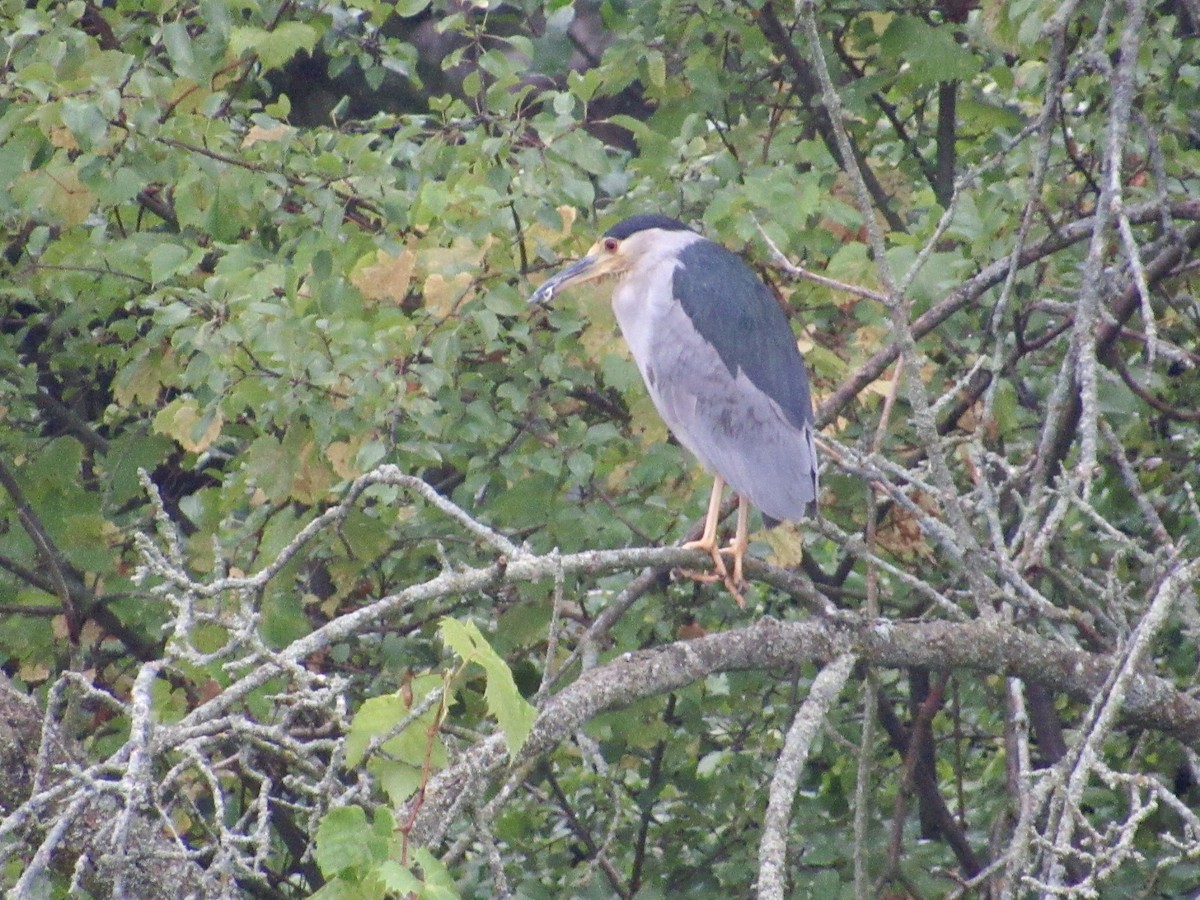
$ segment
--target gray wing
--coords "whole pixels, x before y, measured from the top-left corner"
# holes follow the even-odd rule
[[[653,344],[641,367],[649,392],[661,416],[680,442],[695,455],[707,469],[721,475],[730,486],[773,519],[798,520],[806,514],[817,497],[817,466],[811,411],[804,418],[787,412],[752,381],[741,367],[732,374],[711,343],[703,339],[678,303],[658,318]],[[804,366],[797,351],[793,364]]]
[[[813,413],[806,371],[788,320],[772,293],[742,259],[719,244],[701,240],[682,248],[672,275],[672,294],[702,338],[714,348],[730,373],[743,372],[756,387],[780,406],[796,428],[813,425]]]

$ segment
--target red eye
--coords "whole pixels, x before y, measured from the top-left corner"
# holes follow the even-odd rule
[[[603,247],[608,252],[615,252],[619,246],[619,242],[616,238],[610,237],[604,238]]]

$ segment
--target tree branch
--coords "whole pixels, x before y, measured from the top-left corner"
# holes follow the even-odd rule
[[[874,205],[893,231],[905,231],[903,219],[891,208],[891,199],[857,147],[848,138],[843,144],[837,136],[832,120],[832,110],[812,103],[812,99],[821,95],[820,86],[810,64],[796,48],[770,2],[760,10],[758,21],[763,34],[779,54],[786,60],[794,75],[793,96],[811,113],[814,124],[829,152],[844,170],[850,161],[861,171],[865,185]]]
[[[545,754],[589,719],[607,710],[624,707],[638,699],[678,689],[716,672],[748,670],[788,671],[801,663],[829,661],[849,653],[874,666],[964,669],[1016,677],[1062,691],[1078,702],[1090,702],[1106,684],[1115,661],[1111,656],[1072,649],[999,623],[895,622],[844,615],[837,620],[782,623],[767,618],[752,626],[628,654],[587,672],[544,704],[518,761]],[[428,845],[439,844],[450,824],[446,815],[464,792],[475,796],[508,759],[502,735],[495,735],[466,751],[454,764],[431,778],[411,833],[415,842]],[[1200,747],[1200,702],[1175,689],[1167,680],[1149,674],[1128,672],[1120,719],[1127,725],[1158,730],[1192,747]]]
[[[783,900],[786,887],[786,833],[799,778],[818,730],[825,720],[830,708],[837,699],[850,675],[855,662],[854,654],[845,654],[833,660],[814,679],[807,698],[797,711],[786,737],[769,790],[768,803],[759,849],[759,872],[757,890],[758,897]]]
[[[1013,261],[1006,257],[989,264],[911,322],[912,335],[918,339],[928,334],[953,315],[981,297],[986,291],[1004,282]],[[878,379],[901,354],[897,342],[890,342],[865,361],[853,375],[845,381],[816,408],[817,427],[828,425],[866,387]],[[1072,222],[1021,251],[1015,263],[1019,267],[1025,267],[1090,237],[1096,219],[1090,216]],[[1100,350],[1119,337],[1121,326],[1139,305],[1136,292],[1126,294],[1113,308],[1115,323],[1101,325]],[[1146,277],[1152,284],[1180,261],[1182,254],[1177,244],[1173,246],[1146,266]],[[1137,224],[1156,223],[1162,210],[1158,202],[1150,202],[1132,207],[1126,211],[1131,221]],[[1173,219],[1200,220],[1200,200],[1186,200],[1171,204],[1168,211]],[[1200,226],[1193,226],[1185,234],[1185,246],[1191,248],[1200,242]]]
[[[85,784],[73,802],[62,803],[67,811],[41,807],[43,815],[15,821],[7,818],[13,811],[27,805],[31,789],[44,796],[61,790],[62,781],[43,790],[35,782],[32,767],[39,755],[38,748],[46,723],[33,700],[13,686],[5,675],[0,674],[0,760],[6,777],[0,781],[0,820],[4,825],[17,824],[28,838],[54,824],[61,824],[57,839],[44,842],[48,863],[58,856],[82,857],[76,875],[94,896],[105,896],[114,878],[131,862],[140,875],[137,896],[152,900],[185,897],[212,898],[227,896],[194,860],[188,858],[169,839],[159,824],[137,815],[130,824],[131,858],[118,862],[109,856],[111,847],[99,823],[110,821],[120,810],[119,799],[105,792],[89,790]],[[47,745],[45,765],[64,771],[78,771],[83,755],[75,746],[54,738]],[[27,867],[30,881],[35,881],[40,871],[32,864]],[[63,792],[68,799],[76,794]],[[24,896],[14,891],[10,896]]]
[[[66,559],[51,538],[43,523],[26,498],[15,476],[4,462],[0,459],[0,484],[9,495],[16,509],[18,518],[48,569],[61,605],[71,643],[78,645],[82,623],[76,601],[69,586],[71,581],[78,581],[78,577]]]

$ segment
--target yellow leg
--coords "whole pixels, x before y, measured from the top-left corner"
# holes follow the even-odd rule
[[[732,554],[733,558],[732,586],[726,581],[727,585],[739,601],[739,605],[745,605],[738,589],[744,584],[743,569],[743,560],[749,544],[748,535],[749,501],[743,496],[738,495],[738,513],[735,537],[731,544],[720,552]]]
[[[719,475],[715,477],[707,512],[703,532],[699,540],[687,542],[682,546],[686,549],[695,549],[702,550],[707,553],[713,558],[718,577],[723,580],[727,580],[728,576],[726,568],[716,541],[716,536],[724,485],[724,479]]]
[[[744,496],[738,495],[738,512],[735,536],[729,547],[717,547],[716,535],[724,485],[724,481],[720,476],[716,476],[711,494],[703,532],[700,539],[683,544],[684,548],[702,550],[711,556],[715,571],[714,575],[685,571],[684,575],[699,581],[710,582],[718,580],[722,581],[740,607],[744,608],[745,602],[742,591],[744,585],[743,562],[748,545],[748,530],[749,502]],[[731,574],[724,561],[723,554],[730,554],[733,559],[733,570]]]

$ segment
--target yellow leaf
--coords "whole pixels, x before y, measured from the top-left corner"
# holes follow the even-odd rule
[[[895,505],[890,508],[886,517],[877,530],[877,539],[879,546],[896,556],[904,558],[918,557],[927,560],[933,560],[935,555],[921,527],[917,515],[905,507]],[[917,491],[910,497],[924,512],[933,517],[938,518],[938,508],[933,498],[923,492]]]
[[[768,561],[777,566],[796,569],[802,563],[804,556],[804,537],[798,526],[791,522],[782,522],[774,528],[765,529],[754,536],[756,540],[760,540],[767,544],[770,550]]]
[[[801,329],[801,333],[797,339],[797,346],[801,353],[805,355],[810,353],[818,347],[816,340],[816,329],[814,325],[809,324]]]
[[[549,247],[557,247],[563,243],[574,244],[578,242],[578,235],[573,234],[573,227],[578,215],[577,208],[567,205],[563,205],[556,208],[563,226],[557,231],[549,227],[536,222],[529,225],[526,231],[526,237],[535,243],[539,243]]]
[[[453,276],[449,279],[440,274],[432,274],[425,280],[422,291],[424,306],[433,315],[443,317],[451,313],[456,304],[462,297],[472,281],[472,274],[464,272]]]
[[[580,336],[580,342],[591,359],[596,360],[601,359],[606,352],[615,352],[629,356],[627,346],[616,329],[614,316],[611,310],[611,286],[603,285],[595,288],[580,290],[568,295],[570,301],[555,298],[557,303],[572,302],[587,322]]]
[[[120,407],[127,407],[136,402],[151,404],[157,399],[173,361],[173,352],[168,346],[161,350],[155,349],[146,353],[119,372],[114,383],[114,398]]]
[[[887,329],[877,326],[865,325],[856,329],[853,341],[854,346],[866,357],[873,355],[887,340],[888,334]]]
[[[644,444],[666,442],[668,438],[668,430],[654,406],[649,394],[639,387],[636,398],[627,398],[632,430],[639,435]],[[684,458],[690,463],[694,463],[694,458],[684,450]]]
[[[355,465],[354,460],[359,450],[366,439],[367,435],[362,435],[349,441],[334,441],[325,449],[325,456],[329,461],[334,471],[340,478],[348,480],[356,477],[362,473],[362,469]]]
[[[43,682],[47,680],[50,673],[47,665],[40,662],[26,662],[21,665],[18,670],[18,677],[27,684],[35,684]]]
[[[80,641],[82,645],[95,647],[105,636],[105,631],[96,623],[90,619],[83,624],[81,630]]]
[[[26,174],[22,180],[31,178],[42,198],[42,205],[57,217],[63,226],[72,227],[80,224],[91,214],[96,202],[96,195],[89,189],[83,185],[77,173],[71,169],[58,169],[54,171],[45,169]]]
[[[422,248],[418,252],[418,266],[421,272],[427,275],[437,273],[450,274],[468,271],[473,272],[479,268],[487,251],[494,242],[493,238],[489,236],[481,247],[465,237],[460,236],[453,239],[450,247],[435,246]]]
[[[889,396],[892,392],[892,381],[890,377],[875,380],[864,387],[862,391],[873,393],[883,397]]]
[[[201,88],[196,82],[185,78],[177,78],[172,82],[170,93],[164,100],[166,107],[172,109],[176,115],[191,114],[199,114],[202,106],[211,96],[211,92],[205,88]]]
[[[332,471],[329,465],[318,453],[314,442],[309,441],[303,447],[299,456],[299,464],[295,472],[290,492],[293,497],[303,503],[314,504],[324,499],[333,483]]]
[[[64,126],[51,126],[48,131],[48,135],[51,145],[57,148],[71,151],[75,151],[79,150],[79,146],[72,131]]]
[[[416,258],[413,252],[405,249],[397,257],[380,250],[361,258],[350,275],[351,282],[366,299],[377,301],[386,299],[399,303],[403,301],[407,295],[412,277]]]
[[[578,212],[574,206],[566,205],[560,205],[556,210],[559,214],[563,224],[561,235],[564,239],[570,236],[572,232],[573,225],[576,220]]]
[[[958,428],[967,433],[973,433],[980,427],[983,408],[981,403],[976,402],[969,407],[961,414],[956,423]]]
[[[242,143],[243,149],[261,141],[277,142],[293,133],[295,129],[285,124],[281,123],[268,128],[257,125],[252,126],[247,132]]]
[[[223,425],[223,416],[218,408],[207,415],[203,414],[194,398],[185,398],[173,402],[159,412],[154,421],[154,430],[175,440],[187,451],[197,453],[203,452],[218,438]]]

